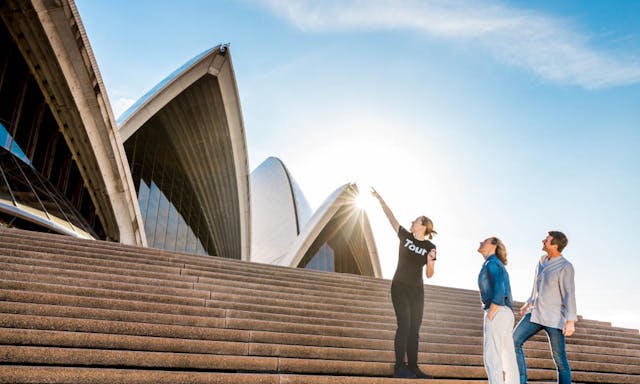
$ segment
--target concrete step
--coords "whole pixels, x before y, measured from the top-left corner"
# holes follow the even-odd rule
[[[389,296],[389,280],[271,266],[204,256],[191,255],[52,235],[0,229],[0,382],[10,376],[9,382],[114,382],[105,372],[124,382],[142,382],[153,376],[153,382],[269,382],[278,383],[397,382],[389,378],[392,368],[395,319]],[[477,291],[427,285],[419,359],[424,370],[447,382],[485,382],[482,360],[482,315]],[[640,338],[637,330],[612,327],[610,323],[581,318],[576,335],[568,339],[567,348],[575,382],[604,383],[640,383]],[[556,378],[546,339],[542,333],[526,344],[530,381],[551,382]]]
[[[234,264],[246,272],[246,262],[235,260],[167,251],[149,248],[143,248],[115,243],[76,239],[54,234],[36,233],[13,229],[2,229],[0,233],[0,239],[4,236],[12,237],[23,242],[27,245],[39,240],[46,247],[50,247],[52,243],[73,247],[77,249],[91,249],[98,250],[101,255],[106,250],[117,252],[122,252],[138,258],[143,258],[155,262],[159,260],[174,260],[179,263],[187,261],[198,262],[204,265],[211,265],[212,260],[226,263],[227,268]],[[383,285],[385,291],[390,284],[387,280],[344,274],[337,274],[308,270],[295,269],[261,264],[257,264],[263,273],[268,270],[279,272],[286,270],[291,271],[295,276],[312,275],[343,281],[350,279],[364,284]],[[443,290],[449,294],[456,293],[469,296],[476,300],[478,291],[458,288],[442,287],[427,285],[428,289],[437,290]],[[611,323],[586,319],[583,321],[611,327]],[[638,334],[638,330],[616,327],[612,328],[633,334]]]
[[[361,376],[390,376],[393,363],[358,361],[359,362],[333,360],[244,356],[213,355],[194,353],[177,353],[71,348],[53,348],[10,346],[0,346],[0,363],[19,365],[55,365],[95,367],[114,367],[142,369],[172,369],[183,370],[261,372],[271,373]],[[430,364],[420,364],[423,370],[439,378],[459,379],[463,378],[482,379],[486,377],[484,368],[479,366],[466,366]],[[640,376],[634,375],[592,372],[574,371],[573,375],[577,381],[609,383],[626,383],[635,384],[640,383]],[[529,374],[532,380],[553,380],[556,374],[554,370],[538,369],[530,369]]]
[[[393,340],[378,340],[358,338],[323,336],[257,331],[252,331],[250,340],[261,343],[279,343],[289,345],[301,345],[330,346],[344,348],[359,348],[383,350],[393,350]],[[574,346],[568,345],[569,359],[579,361],[587,361],[621,364],[640,364],[640,357],[632,357],[624,356],[625,350],[606,349],[597,347],[589,353],[577,352]],[[449,354],[482,355],[482,348],[481,344],[467,345],[456,344],[456,341],[446,337],[445,340],[436,341],[421,339],[420,346],[420,352],[433,352]],[[525,345],[525,353],[527,357],[538,358],[549,358],[549,352],[548,343],[531,341]]]
[[[187,296],[203,298],[209,297],[214,299],[218,296],[225,295],[229,289],[225,286],[196,284],[194,289],[178,288],[168,288],[126,283],[118,283],[111,281],[86,279],[48,274],[43,275],[8,271],[3,273],[4,278],[19,281],[32,281],[49,282],[55,284],[104,288],[107,289],[156,293],[165,295],[182,297]],[[262,295],[265,291],[253,290],[245,290],[233,288],[232,292],[238,292],[244,294],[235,296],[238,302],[245,301],[250,303],[258,301],[262,304],[283,305],[289,307],[293,306],[303,308],[319,308],[323,310],[343,313],[347,310],[362,309],[366,303],[362,303],[344,299],[342,304],[335,305],[310,303],[305,302],[303,295],[291,295],[284,293],[276,294],[266,297]],[[444,305],[449,313],[466,316],[468,311],[457,310],[458,307],[447,304],[432,302],[426,303],[427,312],[433,311],[435,307]],[[379,311],[388,319],[394,318],[389,299],[382,302],[386,308],[385,312]],[[482,315],[478,309],[475,314],[476,318]],[[383,317],[378,317],[378,321],[382,321]],[[374,321],[372,317],[367,321]],[[42,274],[47,271],[38,271]],[[354,304],[362,304],[362,307]],[[270,297],[279,297],[274,299]]]
[[[236,302],[234,302],[232,308],[243,309],[247,309],[245,305],[245,308]],[[471,324],[477,324],[475,328],[476,330],[480,330],[481,329],[481,325],[480,324],[476,322]],[[582,330],[585,334],[587,331],[579,327],[578,330],[577,335],[580,335]],[[288,309],[291,305],[291,303],[286,302],[288,303],[284,303]],[[389,318],[386,320],[392,321],[394,317],[386,316]],[[467,328],[472,328],[472,327],[465,323],[464,327]],[[589,335],[593,336],[594,332],[592,331],[588,331]],[[368,321],[372,321],[371,317],[366,319]],[[345,308],[340,308],[337,310],[343,311],[344,309]],[[435,312],[432,310],[427,311],[430,313]],[[442,326],[441,324],[437,324],[434,326]],[[426,318],[429,319],[429,314],[427,314]],[[357,316],[361,317],[364,316],[360,314]],[[336,310],[334,307],[334,311]],[[451,319],[449,319],[450,323]]]
[[[369,295],[364,296],[351,289],[346,290],[329,287],[325,289],[325,296],[316,290],[317,284],[312,284],[307,281],[303,284],[293,281],[285,281],[281,278],[253,277],[245,275],[235,275],[226,270],[222,271],[198,273],[194,270],[182,269],[176,269],[172,267],[164,267],[158,271],[136,263],[107,262],[93,263],[91,259],[49,254],[37,254],[38,257],[25,257],[28,255],[0,256],[1,262],[29,265],[39,265],[45,267],[52,267],[75,271],[83,271],[154,279],[174,280],[207,283],[224,283],[239,287],[242,283],[252,284],[257,288],[264,288],[268,291],[281,292],[285,289],[297,289],[300,294],[304,293],[311,296],[326,300],[330,298],[339,300],[347,295],[354,301],[360,300],[369,304],[389,296],[388,288],[384,293],[375,296]],[[426,300],[440,301],[449,300],[454,306],[459,305],[453,296],[441,297],[431,293],[427,285],[426,294]],[[480,311],[477,296],[472,300],[473,306],[466,306]],[[365,308],[371,305],[361,304]]]
[[[386,326],[395,322],[395,318],[392,311],[386,311],[386,316],[369,315],[361,313],[353,306],[308,303],[300,297],[274,299],[262,297],[259,292],[253,290],[245,291],[243,295],[232,295],[218,291],[222,290],[227,291],[226,287],[198,285],[193,289],[154,287],[150,286],[101,280],[84,279],[76,277],[67,277],[48,274],[28,274],[11,271],[7,272],[0,272],[0,277],[7,281],[36,282],[67,287],[95,288],[105,290],[146,293],[182,297],[189,297],[207,299],[207,306],[212,302],[233,303],[226,308],[245,309],[254,307],[271,308],[270,312],[339,320],[346,320],[353,318],[353,314],[357,314],[360,321],[371,323],[379,323]],[[428,303],[426,313],[435,313],[452,312],[452,314],[465,315],[462,311],[453,312],[448,305],[444,306],[436,303]],[[280,312],[273,308],[281,308]]]
[[[216,326],[224,323],[226,313],[224,309],[199,306],[191,306],[115,299],[67,295],[32,291],[10,290],[0,289],[0,300],[7,302],[39,304],[44,310],[52,309],[57,315],[82,316],[97,316],[94,318],[109,319],[123,321],[134,321],[139,320],[162,324],[181,323],[192,325],[205,324],[209,326]],[[48,304],[54,306],[49,308],[41,305]],[[127,316],[128,312],[132,316]]]
[[[203,298],[212,297],[217,300],[225,293],[212,293],[204,289],[216,290],[223,289],[227,291],[229,287],[219,286],[194,284],[194,288],[167,288],[142,284],[118,283],[106,279],[110,276],[119,276],[104,274],[103,279],[98,280],[86,279],[64,275],[60,276],[59,269],[55,269],[40,267],[32,267],[31,272],[38,272],[38,274],[2,272],[6,279],[19,279],[25,281],[58,282],[64,284],[73,284],[77,286],[83,286],[109,288],[119,290],[145,292],[156,292],[160,294],[174,296],[190,296]],[[303,301],[297,301],[304,297],[281,294],[282,299],[270,299],[258,296],[265,291],[258,292],[254,290],[243,290],[247,294],[243,296],[235,296],[227,297],[226,301],[233,302],[238,309],[238,303],[245,302],[254,303],[259,302],[263,305],[282,306],[289,310],[293,307],[312,308],[325,314],[338,314],[343,316],[348,316],[344,311],[348,309],[354,309],[355,305],[341,306],[335,306],[324,304],[307,303]],[[440,303],[427,302],[425,312],[430,313],[436,311],[449,313],[467,315],[465,312],[452,310],[451,305],[447,304],[445,310],[439,310]],[[390,309],[385,311],[386,317],[367,316],[359,313],[359,317],[368,322],[383,322],[394,321],[393,313]],[[591,337],[595,335],[601,335],[600,330],[592,330],[578,327],[577,336],[588,333]],[[635,337],[635,335],[628,335],[624,333],[617,333],[610,331],[602,331],[602,335],[614,337],[624,335],[624,337]],[[8,269],[21,269],[22,265],[6,264]],[[481,316],[481,311],[473,317],[473,321]],[[640,343],[640,337],[636,337],[635,342]],[[233,289],[238,292],[242,289]],[[79,272],[73,272],[76,276]],[[634,343],[632,338],[630,342]]]
[[[30,384],[36,383],[75,384],[154,384],[159,383],[228,384],[281,384],[280,375],[267,374],[209,372],[198,372],[159,370],[149,370],[98,368],[61,367],[39,366],[0,366],[0,383]]]
[[[147,265],[149,270],[157,272],[169,272],[176,268],[185,268],[193,271],[216,272],[219,268],[221,263],[225,263],[225,259],[210,257],[208,265],[196,264],[187,264],[183,261],[179,262],[172,262],[164,265],[160,263],[135,256],[127,256],[119,254],[102,254],[98,257],[89,251],[71,251],[64,249],[52,249],[51,245],[38,247],[32,246],[27,246],[19,250],[0,244],[0,251],[8,256],[14,256],[40,258],[54,257],[58,259],[66,258],[70,260],[81,261],[81,259],[92,259],[96,265],[108,267],[113,266],[124,266],[129,269],[137,269]],[[352,290],[362,295],[374,295],[384,290],[384,284],[371,284],[360,281],[350,281],[338,280],[334,277],[326,278],[326,273],[316,276],[301,276],[295,273],[296,269],[284,268],[266,271],[263,264],[250,263],[242,262],[241,266],[225,265],[225,270],[238,273],[256,278],[267,277],[271,278],[279,277],[283,280],[303,283],[307,281],[320,282],[327,287],[331,287],[343,290]],[[359,287],[367,287],[367,290],[357,291]]]
[[[153,253],[151,260],[155,262],[159,259],[158,252],[165,254],[176,255],[180,257],[180,262],[177,264],[183,264],[186,258],[194,259],[201,261],[206,265],[212,266],[212,262],[222,260],[227,263],[232,262],[239,263],[239,267],[241,271],[247,272],[246,263],[237,261],[221,259],[208,256],[199,256],[176,253],[171,253],[164,251],[134,248],[131,252],[132,256],[139,260],[143,257],[144,251]],[[358,276],[348,275],[344,277],[342,276],[337,280],[343,283],[346,278],[350,278],[361,283],[363,281],[374,286],[378,286],[382,285],[384,291],[388,290],[389,281]],[[262,275],[264,275],[266,270],[270,269],[280,274],[289,271],[296,278],[300,276],[300,270],[289,268],[277,267],[260,264],[251,264],[258,266]],[[448,288],[448,293],[460,292],[466,294],[471,294],[474,300],[477,298],[477,292],[468,290],[458,289],[452,289]],[[335,279],[334,274],[330,274],[323,272],[304,270],[303,273],[308,273],[327,278]],[[105,243],[101,242],[99,247],[108,246],[115,247],[115,249],[125,248],[130,247],[117,244]],[[44,249],[50,249],[50,240],[48,237],[43,244]],[[97,246],[89,242],[84,248]],[[104,253],[104,248],[100,250]],[[352,286],[353,282],[348,284]]]
[[[66,296],[77,295],[81,291],[83,296],[92,297],[92,303],[97,296],[104,299],[103,307],[117,307],[124,302],[128,308],[139,308],[140,306],[134,303],[125,303],[132,301],[143,301],[143,305],[150,306],[143,300],[159,302],[164,308],[168,308],[167,304],[176,304],[180,306],[195,307],[189,309],[188,313],[195,314],[201,313],[204,309],[198,307],[213,306],[220,311],[219,305],[224,305],[226,301],[216,301],[198,300],[194,302],[190,297],[185,303],[185,299],[161,295],[143,295],[126,291],[115,291],[77,287],[71,287],[37,283],[27,283],[19,281],[5,280],[0,282],[0,287],[13,290],[28,289],[44,292],[59,292]],[[348,321],[287,314],[290,309],[283,307],[285,313],[279,313],[271,307],[258,305],[253,305],[249,311],[231,309],[227,308],[225,312],[213,313],[209,311],[205,315],[224,316],[237,319],[249,319],[278,322],[286,322],[298,324],[313,324],[334,327],[367,329],[367,333],[381,330],[390,332],[396,330],[391,317],[387,323],[375,323],[359,321]],[[425,327],[423,327],[423,333],[429,334],[434,331],[443,334],[452,334],[457,336],[470,335],[481,336],[481,330],[468,329],[467,325],[461,322],[460,329],[455,329],[434,327],[429,329],[429,320],[438,319],[432,312],[426,312],[425,317]],[[601,337],[592,334],[588,339],[578,334],[570,339],[570,343],[579,344],[590,344],[589,340],[600,339],[609,347],[620,348],[626,348],[627,342],[620,342],[607,336]],[[188,311],[180,307],[174,308],[172,312],[184,314]],[[228,300],[228,306],[238,305],[232,300]],[[544,341],[543,335],[536,336],[538,341]],[[156,312],[162,309],[151,307],[150,311]],[[60,298],[52,298],[51,302],[60,302]]]
[[[32,281],[38,281],[44,283],[79,286],[119,290],[130,290],[176,296],[185,296],[205,298],[210,298],[218,294],[237,294],[237,297],[254,302],[259,299],[261,304],[267,305],[271,302],[278,304],[286,303],[289,308],[292,304],[298,308],[310,308],[343,313],[347,310],[356,310],[363,315],[370,314],[371,321],[375,321],[373,316],[378,316],[379,321],[384,318],[395,318],[389,299],[383,301],[384,309],[374,310],[368,310],[366,304],[371,304],[371,301],[363,302],[352,300],[330,300],[331,304],[327,304],[328,298],[322,298],[308,300],[308,295],[283,292],[275,292],[263,289],[248,289],[223,285],[226,281],[216,281],[210,284],[191,283],[183,283],[181,288],[167,287],[163,285],[156,285],[142,284],[141,278],[135,278],[138,283],[128,282],[118,282],[119,275],[109,274],[100,274],[101,279],[96,279],[96,273],[85,275],[79,272],[40,267],[18,265],[7,263],[2,277],[9,280]],[[462,315],[467,315],[469,311],[462,310],[463,306],[430,301],[426,303],[427,312],[438,306],[446,306],[448,311]],[[481,310],[477,309],[472,314],[477,317],[482,315]],[[147,279],[159,284],[163,281],[157,279]]]
[[[376,377],[330,376],[240,373],[200,372],[171,371],[161,370],[107,369],[64,367],[5,366],[0,368],[0,383],[14,383],[18,384],[35,383],[74,384],[166,384],[182,383],[201,384],[334,384],[340,383],[349,384],[399,384],[406,383],[406,379],[397,379]],[[486,380],[433,379],[420,381],[429,384],[485,384]]]
[[[341,348],[302,346],[295,346],[279,344],[218,341],[122,335],[95,333],[60,331],[49,331],[26,329],[6,329],[0,335],[0,344],[20,346],[43,346],[73,348],[108,349],[185,353],[216,354],[226,355],[283,357],[351,361],[394,362],[393,350],[384,351],[355,348]],[[438,365],[483,366],[482,355],[447,354],[440,352],[419,353],[419,363],[424,364]],[[640,366],[574,361],[573,370],[598,372],[604,370],[614,373],[640,374]],[[546,359],[528,358],[528,367],[555,370],[554,363]]]
[[[167,304],[161,308],[171,308],[167,305],[175,305],[191,307],[188,311],[192,313],[202,312],[201,307],[205,307],[221,309],[221,306],[226,306],[238,313],[242,312],[232,308],[243,305],[216,299],[210,300],[187,297],[181,297],[133,292],[125,290],[114,290],[40,283],[15,280],[2,280],[0,284],[0,290],[20,292],[18,291],[36,292],[69,296],[77,296],[96,299],[113,300],[118,301],[113,305],[117,305],[124,301],[138,301],[150,306],[150,303]],[[316,317],[286,314],[297,311],[284,306],[287,302],[283,302],[281,307],[275,307],[258,304],[250,305],[246,308],[254,312],[264,311],[264,316],[273,315],[282,317],[286,316],[293,321],[303,321],[309,323],[321,323],[326,325],[347,326],[360,326],[365,325],[381,329],[396,329],[391,322],[394,318],[389,318],[387,323],[361,322],[331,319],[331,312],[324,315],[329,317],[323,319]],[[425,314],[427,319],[436,318],[440,315],[430,312]],[[319,311],[307,310],[302,312],[322,315]],[[187,309],[176,309],[176,313],[185,313]],[[222,298],[229,298],[229,295],[222,295]],[[107,302],[104,306],[113,304]],[[153,307],[152,312],[158,309]]]
[[[80,305],[73,296],[61,295],[54,295],[47,293],[34,294],[29,292],[11,291],[0,291],[0,298],[13,301],[34,302],[39,304],[28,309],[30,314],[35,310],[39,315],[85,317],[101,319],[172,324],[181,323],[185,325],[202,324],[220,327],[224,324],[228,327],[269,330],[304,333],[389,339],[393,338],[395,328],[393,326],[386,330],[371,327],[370,323],[358,328],[349,328],[342,326],[320,325],[304,317],[287,316],[262,314],[253,312],[202,308],[176,305],[158,304],[122,300],[87,298],[80,298],[85,305],[109,308],[118,308],[122,310],[109,310],[74,307]],[[477,333],[476,337],[467,337],[460,334],[469,331],[464,328],[460,330],[430,326],[426,320],[421,333],[424,340],[438,338],[449,339],[453,338],[461,344],[471,344],[481,343],[481,334]],[[577,338],[571,338],[568,343],[589,345],[588,340],[584,341]],[[545,344],[547,339],[541,334],[531,340]],[[0,303],[2,307],[16,307],[17,303]],[[156,313],[160,311],[167,311],[176,315],[163,315]],[[610,348],[619,348],[620,346],[608,342],[606,346]],[[47,303],[60,304],[70,304],[66,306],[53,305],[42,306]],[[136,312],[142,309],[150,312]],[[288,319],[290,323],[283,322]]]
[[[637,334],[637,330],[624,330],[631,333]],[[473,292],[473,296],[475,296],[474,301],[476,297],[477,299],[477,292],[471,291],[467,291],[469,292]],[[433,289],[437,289],[439,287],[433,287]],[[246,270],[246,266],[244,269]],[[261,265],[260,265],[261,267],[263,266]],[[597,322],[600,323],[602,322]]]
[[[246,371],[273,372],[278,371],[278,359],[269,357],[232,356],[185,353],[148,352],[99,349],[30,347],[16,346],[0,346],[0,364],[40,365],[87,366],[153,368],[176,369],[192,369],[216,371]]]
[[[580,322],[584,325],[589,324],[589,322],[587,321],[583,321],[585,322]],[[627,332],[630,330],[623,330],[627,333],[631,333],[632,335],[633,330],[630,331],[632,332]],[[429,289],[427,289],[427,297],[428,295]],[[477,291],[476,293],[473,294],[476,295],[477,295]],[[426,287],[429,288],[429,286]],[[600,323],[602,322],[597,322]]]
[[[185,339],[223,341],[248,342],[252,339],[252,331],[222,328],[215,328],[191,326],[171,325],[117,321],[86,319],[15,314],[5,314],[0,319],[0,323],[3,328],[46,330],[54,330],[93,333],[106,333],[116,335],[125,335],[159,337],[165,337]]]
[[[151,262],[175,260],[179,263],[190,262],[195,264],[210,265],[217,260],[223,260],[227,268],[239,267],[246,270],[246,263],[241,261],[214,257],[175,252],[149,248],[143,248],[115,243],[77,239],[51,234],[37,233],[12,229],[0,230],[0,241],[5,237],[9,237],[10,243],[19,244],[23,247],[39,245],[49,249],[53,244],[59,249],[73,249],[83,251],[90,250],[96,258],[103,254],[109,254],[109,258],[114,253],[133,256],[138,259],[145,259]],[[351,284],[368,284],[377,285],[384,284],[384,280],[360,276],[345,274],[338,275],[319,271],[290,268],[260,264],[254,264],[260,268],[264,275],[270,272],[282,273],[286,271],[292,271],[294,276],[303,276],[314,279],[318,278],[343,284],[347,281]]]
[[[186,326],[154,324],[155,316],[151,315],[143,317],[136,316],[136,312],[126,311],[115,318],[119,321],[91,320],[90,318],[99,318],[101,314],[84,313],[73,307],[63,307],[47,305],[32,305],[21,303],[0,302],[0,308],[5,314],[0,324],[7,328],[55,329],[88,332],[104,332],[108,329],[110,333],[185,338],[211,339],[206,334],[208,328],[203,329],[187,325]],[[365,329],[345,330],[341,328],[334,329],[343,336],[325,336],[331,330],[326,327],[317,327],[313,329],[318,335],[292,334],[283,322],[270,322],[266,324],[275,324],[282,332],[255,332],[262,328],[269,328],[264,322],[253,320],[246,320],[251,323],[245,329],[251,330],[251,340],[256,342],[307,345],[312,342],[319,346],[329,346],[345,348],[359,348],[391,350],[393,346],[392,340],[394,333],[389,331],[384,334]],[[421,351],[453,353],[464,351],[469,354],[468,346],[473,347],[481,345],[482,337],[468,337],[452,335],[444,335],[428,332],[422,332]],[[637,353],[633,350],[586,346],[577,346],[570,343],[567,348],[570,353],[590,353],[584,357],[595,362],[616,362],[625,355]],[[542,350],[547,356],[548,344],[544,341],[539,341],[535,338],[527,344],[527,351]],[[228,319],[225,323],[208,321],[205,317],[202,326],[233,326],[235,319]],[[63,315],[74,315],[81,318],[56,317],[58,310]],[[214,328],[216,338],[222,338],[220,330]],[[443,350],[442,345],[455,345],[450,350]],[[633,355],[626,361],[638,363],[638,359],[632,360]],[[368,339],[357,336],[376,337],[381,339]],[[602,356],[616,355],[618,357],[609,359]],[[100,312],[113,312],[113,310],[96,310]],[[232,334],[235,340],[239,336]],[[478,347],[475,353],[480,353]],[[196,323],[190,321],[186,324]]]

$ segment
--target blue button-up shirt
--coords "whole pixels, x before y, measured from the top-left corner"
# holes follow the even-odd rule
[[[506,306],[513,310],[513,303],[509,278],[508,274],[504,265],[495,254],[488,257],[484,263],[478,277],[478,284],[483,307],[486,311],[492,303],[501,306]]]
[[[567,321],[573,321],[577,320],[576,298],[575,292],[574,271],[573,265],[562,256],[556,257],[550,260],[545,265],[546,255],[539,260],[536,270],[532,292],[530,298],[526,301],[530,304],[529,311],[531,314],[531,322],[558,329],[562,329]]]

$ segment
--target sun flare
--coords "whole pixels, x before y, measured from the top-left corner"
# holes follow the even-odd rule
[[[360,192],[355,198],[355,204],[359,209],[368,210],[371,208],[372,204],[372,197],[365,193]]]

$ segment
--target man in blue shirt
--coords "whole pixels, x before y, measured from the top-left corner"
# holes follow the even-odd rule
[[[557,368],[559,384],[571,384],[571,373],[566,354],[565,343],[565,337],[571,336],[575,331],[575,323],[577,319],[575,294],[574,269],[571,263],[563,257],[561,253],[568,243],[567,237],[561,232],[551,230],[543,241],[543,251],[547,252],[540,260],[537,267],[531,296],[523,306],[520,311],[522,318],[513,333],[514,342],[520,375],[521,384],[527,384],[527,375],[525,357],[522,347],[525,342],[542,329],[546,332],[551,348],[552,355]]]

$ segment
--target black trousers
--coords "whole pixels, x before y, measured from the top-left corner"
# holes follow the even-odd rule
[[[411,368],[417,366],[418,349],[419,341],[419,332],[422,321],[424,304],[424,286],[412,286],[399,282],[393,281],[391,287],[391,293],[392,301],[396,316],[397,324],[397,328],[395,336],[395,353],[396,365],[404,364],[404,355],[406,354],[408,364]]]

